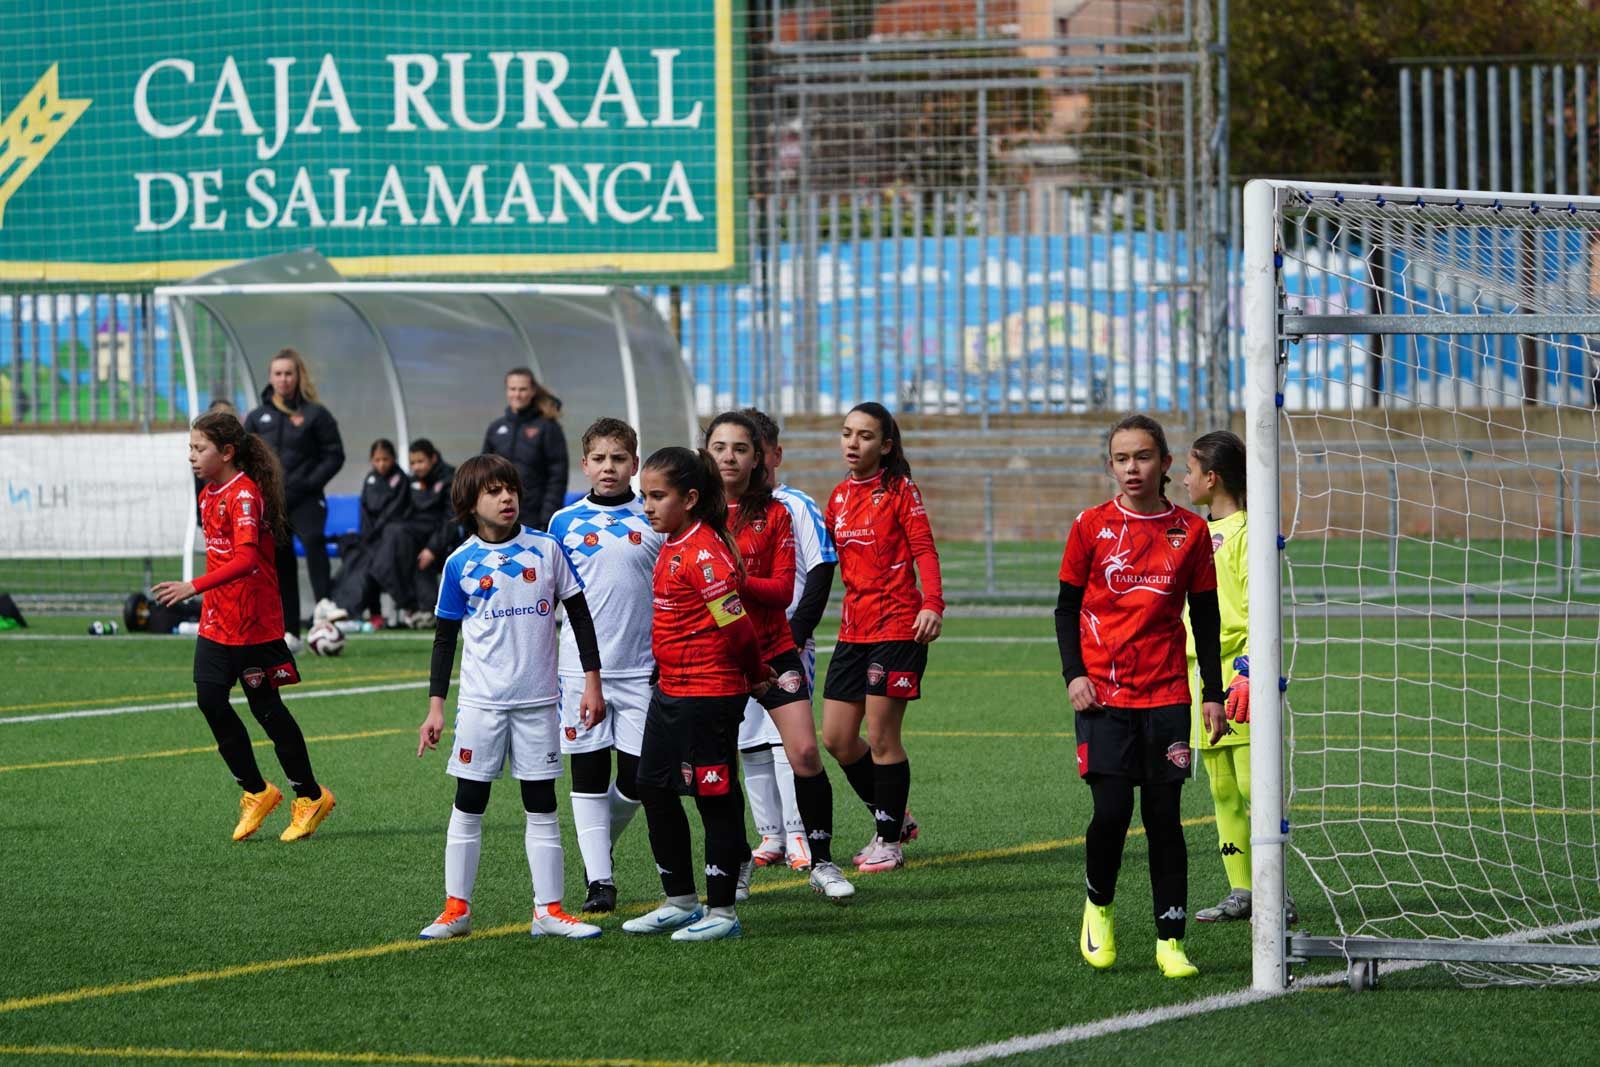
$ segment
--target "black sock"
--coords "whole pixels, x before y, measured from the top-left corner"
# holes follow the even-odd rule
[[[320,798],[322,791],[315,778],[303,734],[295,719],[283,703],[277,689],[267,686],[257,689],[246,687],[245,692],[251,711],[273,742],[276,755],[290,784],[297,796],[314,800]]]
[[[720,796],[695,797],[705,830],[706,884],[706,899],[708,907],[733,907],[735,900],[739,868],[750,859],[751,853],[745,834],[744,802],[741,790],[732,782],[728,793]]]
[[[870,813],[876,797],[875,773],[870,750],[858,760],[849,764],[841,764],[841,768],[853,790],[868,808]]]
[[[649,841],[665,894],[670,897],[695,895],[696,889],[693,873],[689,824],[678,794],[641,781],[638,790],[646,818]]]
[[[832,862],[831,843],[833,828],[833,798],[830,783],[824,770],[811,777],[803,777],[797,774],[794,778],[796,805],[805,828],[814,863]]]
[[[1093,800],[1093,813],[1085,838],[1086,884],[1088,899],[1097,906],[1108,906],[1113,902],[1125,843],[1133,809],[1133,785],[1127,778],[1095,774],[1088,778]]]
[[[887,843],[899,843],[909,795],[910,780],[909,761],[904,760],[898,763],[875,765],[876,797],[874,816],[877,827],[877,835]]]
[[[246,728],[229,702],[229,687],[206,684],[197,686],[197,702],[216,740],[218,751],[235,780],[244,791],[258,794],[267,786],[260,772]]]
[[[1187,892],[1187,850],[1181,818],[1181,792],[1182,780],[1156,785],[1144,785],[1141,789],[1141,814],[1148,842],[1149,869],[1157,939],[1183,938],[1185,933]]]

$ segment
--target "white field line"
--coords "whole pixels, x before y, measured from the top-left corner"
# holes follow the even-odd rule
[[[0,726],[50,721],[120,715],[194,708],[192,700],[86,709],[21,716],[0,716]],[[291,701],[296,702],[312,699],[342,697],[375,693],[427,688],[427,681],[406,682],[345,688],[341,689],[300,691],[290,694]],[[240,695],[231,698],[231,704],[246,705],[246,699]]]
[[[1144,1029],[1157,1024],[1267,1001],[1302,990],[1347,984],[1348,971],[1337,970],[1296,979],[1291,988],[1281,991],[1240,990],[1189,1002],[1124,1014],[1068,1027],[928,1056],[903,1058],[880,1067],[953,1067],[1043,1050],[1079,1042]],[[1600,928],[1600,919],[1588,919],[1516,932],[1485,940],[1504,943],[1522,943]],[[1383,961],[1379,978],[1436,965],[1437,961]]]

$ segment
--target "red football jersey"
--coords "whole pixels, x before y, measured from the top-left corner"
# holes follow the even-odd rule
[[[786,610],[792,598],[797,565],[792,523],[788,509],[775,498],[769,502],[764,516],[746,524],[735,533],[746,573],[746,580],[742,588],[744,604],[755,626],[763,658],[767,660],[795,648],[787,617]],[[739,506],[733,503],[729,508],[730,528],[735,524]]]
[[[659,688],[669,696],[730,696],[749,692],[749,678],[760,676],[760,649],[737,587],[737,569],[727,547],[713,530],[698,521],[684,533],[663,543],[653,571],[652,652],[659,669]]]
[[[1187,594],[1217,589],[1217,582],[1209,529],[1200,515],[1170,505],[1159,514],[1145,515],[1127,510],[1115,499],[1080,513],[1067,536],[1059,578],[1063,582],[1086,588],[1081,611],[1081,651],[1087,674],[1103,704],[1131,709],[1190,704],[1183,611]]]
[[[200,508],[206,544],[206,574],[193,583],[204,595],[199,634],[217,643],[234,646],[259,644],[284,638],[285,629],[276,572],[274,542],[271,532],[262,525],[262,494],[254,481],[241,472],[224,484],[209,483],[200,495]],[[220,582],[206,579],[244,558],[254,562],[242,575]]]
[[[886,488],[881,472],[868,480],[846,479],[830,494],[825,517],[834,539],[845,593],[839,641],[862,642],[913,640],[916,615],[924,608],[943,614],[942,584],[937,551],[920,493],[909,479]]]

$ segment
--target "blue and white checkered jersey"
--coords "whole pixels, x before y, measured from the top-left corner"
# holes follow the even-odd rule
[[[652,573],[664,536],[652,530],[639,498],[608,506],[587,497],[554,513],[549,526],[550,535],[557,539],[584,583],[586,600],[594,623],[601,659],[603,677],[626,678],[650,676],[652,669]],[[570,626],[563,628],[560,640],[560,672],[573,676],[582,672],[576,641]]]
[[[774,495],[789,511],[794,534],[797,571],[793,596],[785,615],[792,617],[804,593],[806,576],[811,569],[824,562],[837,562],[837,555],[823,516],[814,500],[804,492],[781,483],[774,490]]]
[[[556,609],[561,601],[583,591],[583,583],[557,541],[548,534],[525,526],[505,543],[489,543],[474,535],[447,557],[435,612],[440,618],[462,620],[463,646],[458,704],[488,710],[549,704],[558,701]]]

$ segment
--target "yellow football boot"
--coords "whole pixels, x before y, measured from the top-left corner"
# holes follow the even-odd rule
[[[280,836],[281,841],[296,841],[310,836],[333,809],[336,803],[332,791],[323,785],[320,797],[316,799],[298,798],[293,801],[290,826]]]
[[[1111,967],[1116,958],[1116,951],[1114,931],[1114,904],[1101,907],[1086,899],[1081,928],[1080,947],[1083,957],[1094,968],[1102,970]]]
[[[283,793],[269,781],[259,793],[243,792],[240,803],[240,818],[232,834],[234,842],[244,840],[256,832],[264,820],[283,801]]]
[[[1199,969],[1188,959],[1181,940],[1174,938],[1156,941],[1156,961],[1164,977],[1175,979],[1189,978],[1199,975]]]

